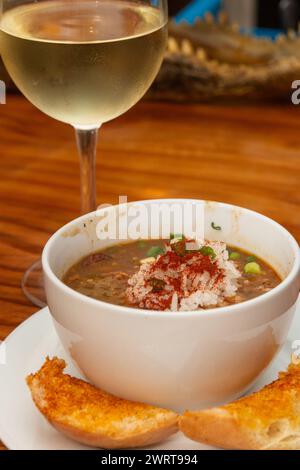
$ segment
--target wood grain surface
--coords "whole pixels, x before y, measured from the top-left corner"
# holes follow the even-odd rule
[[[119,195],[127,195],[129,200],[170,197],[189,197],[228,202],[251,208],[272,217],[287,228],[300,242],[300,109],[286,105],[237,105],[233,106],[201,105],[179,105],[152,103],[141,103],[122,117],[102,127],[99,143],[97,167],[98,173],[98,202],[117,203]],[[42,248],[49,236],[63,224],[79,215],[79,170],[73,131],[70,127],[45,116],[20,96],[10,95],[7,99],[7,104],[0,106],[0,326],[0,339],[4,339],[16,326],[37,310],[24,297],[20,288],[22,274],[27,267],[40,256]]]

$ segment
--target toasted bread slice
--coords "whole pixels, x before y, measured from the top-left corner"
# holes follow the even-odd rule
[[[32,397],[37,407],[41,412],[54,427],[74,440],[92,446],[110,449],[117,449],[146,446],[163,440],[178,430],[177,416],[174,412],[138,403],[120,399],[98,389],[84,381],[62,373],[65,367],[65,361],[57,358],[51,359],[47,358],[45,363],[38,372],[27,377],[27,383],[31,391]]]
[[[279,379],[259,391],[225,406],[196,412],[187,412],[180,418],[179,427],[185,435],[193,440],[217,447],[228,449],[259,450],[293,450],[300,449],[300,366],[291,364],[286,372],[279,373]]]

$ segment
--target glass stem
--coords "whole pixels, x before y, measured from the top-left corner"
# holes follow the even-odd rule
[[[96,151],[99,127],[89,129],[75,128],[76,138],[80,159],[81,189],[81,209],[82,215],[96,210]]]

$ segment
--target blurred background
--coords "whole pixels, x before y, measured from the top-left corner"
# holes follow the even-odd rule
[[[172,20],[169,33],[171,40],[161,72],[148,95],[148,99],[163,101],[198,102],[226,99],[283,100],[290,99],[291,83],[300,77],[300,39],[292,31],[297,31],[300,18],[300,0],[169,0],[169,13]],[[12,91],[16,91],[14,86],[0,61],[0,77]],[[228,28],[224,30],[218,19],[221,12],[225,12],[228,19]],[[214,18],[215,24],[206,22],[207,14]],[[204,21],[199,27],[199,19]]]
[[[191,23],[197,17],[201,17],[208,11],[216,14],[221,10],[226,10],[232,22],[238,22],[240,26],[247,28],[252,28],[254,32],[258,34],[261,32],[272,36],[282,30],[297,28],[300,15],[300,0],[194,0],[190,1],[186,0],[169,0],[170,15],[175,17],[178,21],[185,19]],[[265,31],[260,31],[256,28],[261,28]]]

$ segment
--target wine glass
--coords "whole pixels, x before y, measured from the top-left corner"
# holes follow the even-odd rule
[[[80,156],[81,178],[81,212],[86,213],[96,209],[96,195],[95,162],[98,130],[102,124],[123,114],[140,100],[152,83],[160,67],[167,38],[167,0],[0,0],[1,9],[0,14],[1,54],[5,65],[12,79],[28,100],[46,114],[60,121],[71,124],[75,129],[77,144]],[[40,260],[27,270],[23,278],[22,287],[26,296],[37,306],[45,306]]]

